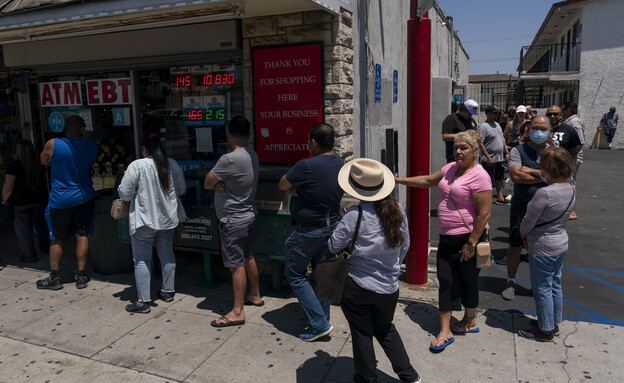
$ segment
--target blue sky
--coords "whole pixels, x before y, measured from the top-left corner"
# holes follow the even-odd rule
[[[454,26],[470,58],[469,69],[469,74],[482,74],[507,73],[517,74],[516,69],[518,65],[521,46],[530,44],[554,2],[547,0],[525,0],[521,1],[501,0],[437,0],[446,15],[453,17]]]

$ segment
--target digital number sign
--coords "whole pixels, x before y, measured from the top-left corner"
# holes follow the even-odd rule
[[[209,74],[201,76],[201,84],[206,86],[211,85],[231,85],[234,83],[235,77],[234,73],[225,73],[221,74],[218,73],[214,74]]]
[[[204,120],[206,121],[221,120],[225,120],[225,108],[211,108],[209,109],[188,109],[185,113],[185,118],[191,121],[200,121]]]
[[[224,125],[226,118],[226,113],[225,108],[222,107],[218,108],[202,108],[184,109],[184,126],[207,126]]]
[[[236,79],[235,73],[210,73],[188,74],[172,74],[170,83],[172,91],[187,91],[204,90],[208,88],[224,89],[229,88],[233,85]]]

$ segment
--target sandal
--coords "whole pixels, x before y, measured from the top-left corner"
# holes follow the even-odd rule
[[[459,323],[461,322],[454,322],[450,324],[451,331],[455,334],[478,333],[480,330],[476,324],[472,327],[468,328],[464,326],[460,326]]]
[[[449,345],[454,342],[454,337],[449,338],[451,339],[441,338],[435,339],[435,344],[439,341],[444,341],[443,345],[437,346],[431,345],[429,346],[429,350],[434,353],[439,353],[443,351]]]

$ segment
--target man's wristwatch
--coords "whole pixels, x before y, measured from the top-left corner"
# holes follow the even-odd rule
[[[478,244],[477,242],[467,242],[467,244],[468,244],[474,248],[476,248]]]

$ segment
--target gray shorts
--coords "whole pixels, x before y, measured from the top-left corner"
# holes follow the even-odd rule
[[[579,159],[574,159],[574,168],[572,176],[570,179],[570,183],[574,188],[576,184],[576,180],[578,172],[582,163],[582,161],[577,160]]]
[[[253,257],[253,247],[256,224],[256,217],[248,221],[238,222],[219,222],[218,226],[221,250],[224,267],[245,267],[245,261]]]

